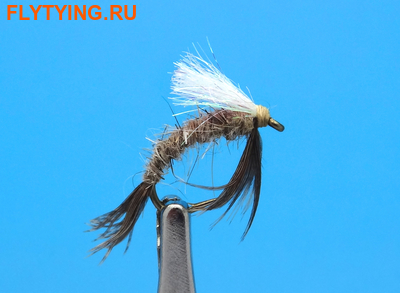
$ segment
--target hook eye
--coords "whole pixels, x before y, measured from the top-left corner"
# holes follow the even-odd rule
[[[268,124],[270,126],[278,131],[282,132],[284,130],[284,126],[272,118],[270,118]]]

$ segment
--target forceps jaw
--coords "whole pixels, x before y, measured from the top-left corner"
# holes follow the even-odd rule
[[[188,204],[176,197],[174,198],[167,198],[162,201],[164,205],[162,209],[157,211],[157,240],[159,267],[159,280],[158,293],[186,292],[195,293],[194,280],[191,254],[190,235],[190,217],[187,210]]]

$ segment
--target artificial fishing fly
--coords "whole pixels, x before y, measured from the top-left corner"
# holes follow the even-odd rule
[[[172,91],[174,104],[183,106],[208,107],[212,109],[204,114],[185,121],[183,125],[167,133],[160,139],[153,143],[153,151],[145,166],[145,170],[142,181],[118,207],[110,212],[91,220],[92,231],[103,228],[107,229],[97,238],[107,240],[91,249],[92,254],[107,248],[103,261],[105,260],[113,248],[128,236],[128,249],[134,226],[143,210],[149,198],[158,210],[163,209],[163,202],[157,197],[156,186],[172,166],[173,160],[179,160],[186,151],[192,147],[224,138],[228,141],[234,141],[245,137],[247,141],[245,148],[233,176],[227,184],[217,187],[210,187],[192,184],[190,185],[211,190],[223,190],[218,197],[202,202],[189,204],[188,212],[213,210],[227,205],[227,210],[222,214],[221,218],[238,202],[239,206],[244,203],[246,198],[253,202],[250,218],[242,237],[243,240],[251,226],[256,213],[259,200],[261,184],[261,169],[262,147],[261,139],[258,128],[269,126],[279,131],[283,131],[285,127],[272,118],[267,108],[256,104],[237,86],[210,62],[205,61],[199,54],[186,53],[180,61],[175,63],[176,68],[172,77]],[[250,204],[246,204],[244,208],[245,212]]]

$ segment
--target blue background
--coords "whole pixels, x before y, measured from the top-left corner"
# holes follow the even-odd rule
[[[237,215],[232,222],[223,219],[211,232],[209,227],[222,211],[192,217],[192,246],[197,292],[400,292],[399,146],[400,38],[400,4],[396,1],[143,1],[51,2],[21,0],[17,3],[3,2],[0,8],[0,159],[1,196],[0,287],[2,292],[156,292],[158,280],[154,207],[149,202],[135,229],[129,251],[124,255],[125,243],[116,247],[104,264],[99,266],[102,253],[86,258],[97,233],[83,233],[89,220],[116,207],[140,181],[144,161],[151,144],[146,138],[162,132],[165,124],[174,125],[175,121],[163,98],[169,97],[171,72],[183,51],[192,50],[193,41],[208,52],[207,37],[225,74],[244,88],[248,86],[256,103],[270,107],[272,116],[287,127],[283,134],[268,128],[260,130],[264,145],[262,195],[257,215],[245,242],[239,241],[249,215]],[[136,20],[59,20],[54,8],[51,12],[51,20],[47,22],[44,10],[39,11],[39,20],[21,21],[16,14],[8,22],[6,4],[24,5],[24,15],[33,18],[28,5],[53,4],[100,5],[105,14],[110,4],[137,5]],[[224,183],[231,177],[244,146],[222,142],[211,151],[196,166],[191,181],[197,183]],[[209,198],[214,194],[177,184],[165,185],[158,188],[160,198],[171,193],[193,202]],[[191,152],[182,159],[182,178],[193,165],[195,153]],[[177,113],[186,109],[173,107]],[[168,176],[166,184],[175,180]]]

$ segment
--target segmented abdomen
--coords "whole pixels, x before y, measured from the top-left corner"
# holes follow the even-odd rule
[[[163,139],[156,142],[153,147],[153,152],[149,160],[146,165],[146,169],[142,180],[150,185],[154,185],[158,183],[168,171],[172,160],[179,160],[186,149],[194,146],[197,144],[201,144],[213,141],[224,137],[227,141],[235,140],[243,136],[249,135],[253,127],[253,117],[250,117],[247,113],[224,110],[218,110],[200,116],[196,118],[186,121],[182,127],[178,128],[167,135]]]

